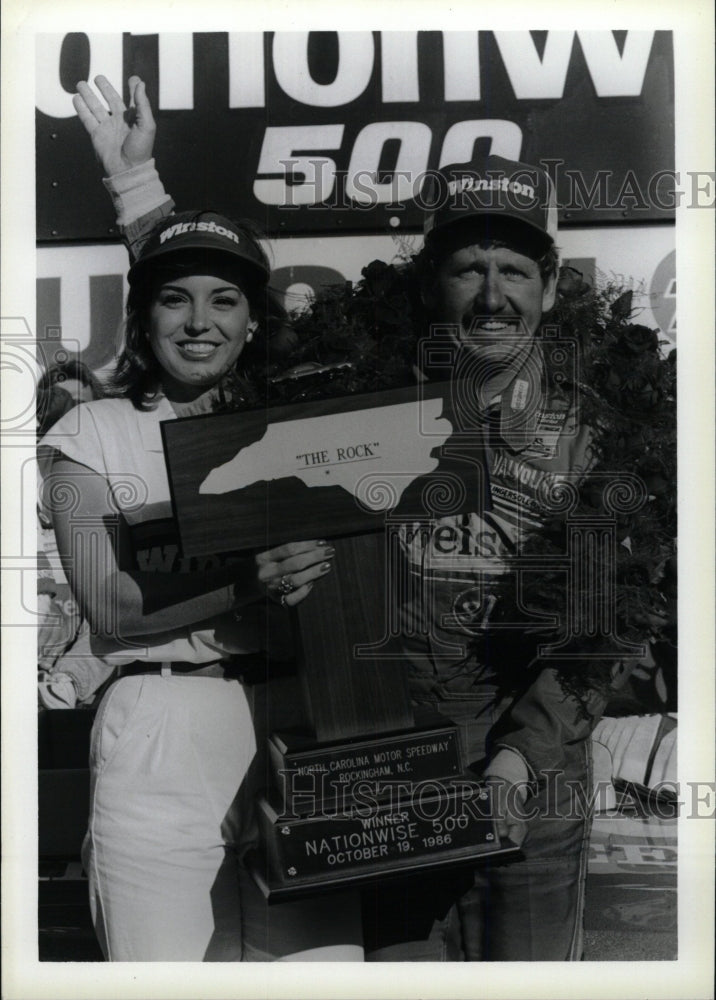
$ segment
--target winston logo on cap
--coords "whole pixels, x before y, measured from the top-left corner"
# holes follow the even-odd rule
[[[535,196],[534,188],[530,185],[521,183],[517,181],[510,181],[507,177],[486,179],[467,176],[458,179],[454,179],[448,182],[448,191],[451,196],[464,191],[489,191],[498,190],[510,193],[534,200]]]
[[[159,240],[161,245],[176,236],[195,231],[204,232],[215,233],[221,236],[231,239],[234,243],[239,244],[240,240],[237,234],[223,226],[219,225],[212,221],[201,221],[195,222],[177,223],[163,231],[160,235]]]

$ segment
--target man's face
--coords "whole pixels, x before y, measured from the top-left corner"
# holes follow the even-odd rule
[[[441,322],[456,325],[458,340],[471,350],[486,354],[495,362],[506,362],[529,346],[539,326],[543,314],[554,305],[556,280],[553,276],[544,283],[536,260],[519,250],[514,239],[508,245],[474,232],[455,241],[437,264],[433,289],[435,300],[435,318]]]

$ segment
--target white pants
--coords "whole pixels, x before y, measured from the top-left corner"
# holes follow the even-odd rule
[[[89,827],[82,854],[90,885],[90,901],[97,934],[106,957],[113,961],[362,960],[358,894],[348,893],[269,907],[240,862],[241,852],[254,838],[252,801],[263,776],[263,754],[255,751],[266,742],[265,684],[261,712],[252,711],[253,689],[246,689],[237,681],[209,677],[147,675],[127,677],[111,686],[99,708],[92,735],[91,764],[92,782]],[[282,699],[280,682],[272,682],[270,691]]]

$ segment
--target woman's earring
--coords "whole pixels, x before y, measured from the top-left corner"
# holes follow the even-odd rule
[[[245,342],[250,343],[253,339],[254,334],[258,328],[258,324],[254,321],[253,321],[248,324],[247,329],[247,333]]]

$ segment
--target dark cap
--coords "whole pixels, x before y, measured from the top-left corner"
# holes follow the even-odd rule
[[[544,237],[547,242],[554,243],[557,233],[557,211],[554,185],[544,170],[534,166],[493,155],[467,163],[448,165],[428,174],[421,189],[420,200],[425,212],[424,231],[425,237],[454,223],[479,216],[490,216],[509,219],[523,224]]]
[[[138,259],[127,272],[130,285],[137,283],[149,263],[162,262],[165,257],[178,252],[199,251],[208,255],[219,253],[249,271],[256,280],[263,284],[267,283],[270,272],[267,260],[257,241],[228,218],[212,211],[184,212],[169,216],[154,231],[145,244]]]

